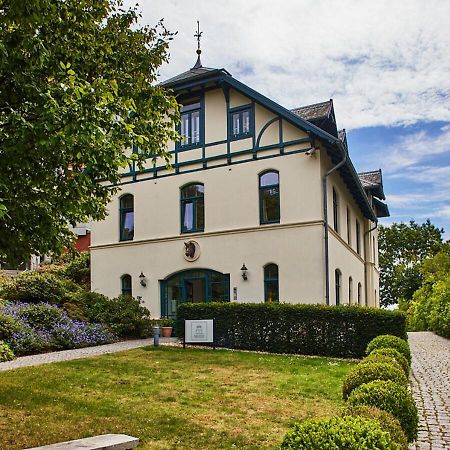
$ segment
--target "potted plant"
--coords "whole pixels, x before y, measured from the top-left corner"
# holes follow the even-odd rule
[[[171,337],[173,329],[174,324],[174,320],[170,318],[163,318],[161,321],[161,333],[162,337]]]

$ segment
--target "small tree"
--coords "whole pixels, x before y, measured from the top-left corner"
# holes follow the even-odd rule
[[[380,296],[380,302],[382,306],[386,306],[398,303],[400,299],[409,302],[412,298],[415,291],[421,286],[422,278],[420,267],[425,258],[432,257],[439,252],[443,244],[442,235],[444,230],[436,227],[428,220],[420,226],[413,221],[408,224],[402,223],[395,223],[388,227],[381,226],[379,233]]]
[[[155,83],[158,67],[168,59],[168,44],[173,35],[160,23],[155,27],[137,27],[139,16],[136,8],[124,9],[121,0],[10,0],[0,5],[0,258],[6,256],[11,260],[25,258],[33,253],[58,252],[69,245],[73,236],[66,226],[93,219],[102,220],[106,213],[106,206],[116,188],[107,187],[120,181],[119,169],[135,163],[139,166],[145,158],[161,157],[169,161],[165,143],[178,137],[174,126],[179,117],[177,102],[173,96]],[[140,153],[124,152],[134,146],[139,145]]]

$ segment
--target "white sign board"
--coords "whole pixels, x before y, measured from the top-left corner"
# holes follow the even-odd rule
[[[201,320],[185,320],[185,336],[184,343],[214,343],[213,328],[213,319],[203,319]]]

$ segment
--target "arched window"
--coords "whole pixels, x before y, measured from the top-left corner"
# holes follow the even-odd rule
[[[338,305],[340,304],[341,296],[341,273],[339,269],[336,269],[335,272],[335,289],[336,305]]]
[[[134,200],[133,195],[129,194],[125,194],[120,199],[120,240],[122,241],[133,240],[134,236]]]
[[[362,286],[361,283],[358,283],[357,290],[357,297],[358,305],[361,305],[362,290]]]
[[[279,179],[279,172],[271,170],[260,174],[259,179],[259,195],[260,217],[260,224],[276,223],[280,223],[280,202]]]
[[[339,232],[339,207],[338,196],[336,191],[334,187],[332,191],[333,209],[333,227],[336,232]]]
[[[181,197],[180,201],[181,215],[181,233],[187,233],[204,231],[204,185],[199,183],[193,183],[181,188]]]
[[[348,297],[348,302],[350,306],[352,304],[353,292],[353,281],[352,277],[349,277]]]
[[[127,295],[132,296],[132,279],[130,275],[128,274],[124,274],[121,278],[121,291],[122,295]]]
[[[269,264],[264,267],[264,296],[265,302],[270,303],[275,302],[279,302],[279,275],[278,266],[275,264]]]

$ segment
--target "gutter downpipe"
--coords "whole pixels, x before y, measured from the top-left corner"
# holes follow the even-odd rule
[[[328,223],[327,182],[327,178],[335,171],[342,166],[346,162],[347,158],[347,152],[340,141],[336,141],[336,144],[343,154],[343,159],[328,171],[324,176],[322,181],[323,183],[323,202],[324,224],[324,233],[325,271],[325,285],[326,291],[325,293],[326,305],[330,305],[330,285],[329,262],[329,254]]]
[[[364,266],[365,289],[365,302],[367,306],[368,290],[367,263],[366,265],[367,258],[367,254],[365,254],[364,257],[365,261]],[[378,225],[378,218],[375,218],[375,225],[367,231],[364,234],[364,238],[367,234],[368,235],[370,236],[370,233],[376,229]],[[364,242],[364,247],[365,253],[367,253],[367,249],[368,247]],[[369,247],[370,245],[370,238],[369,239]],[[375,265],[375,260],[374,263]]]

